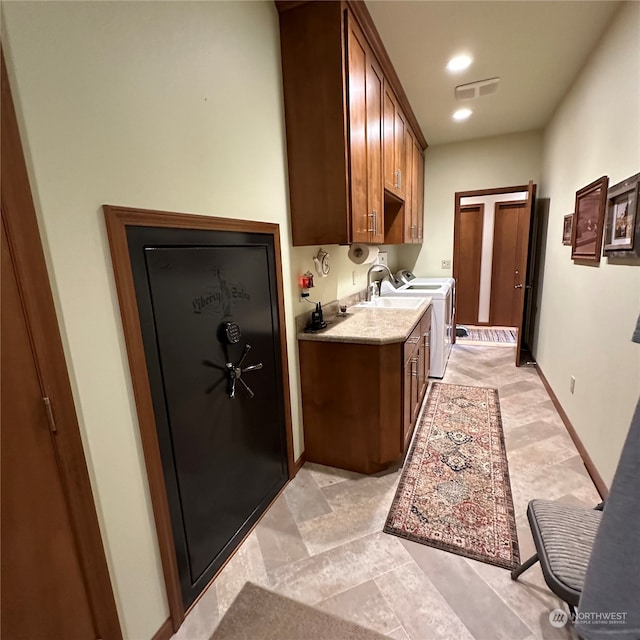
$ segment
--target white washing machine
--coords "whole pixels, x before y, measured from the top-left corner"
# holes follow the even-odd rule
[[[430,358],[430,377],[443,378],[452,346],[452,337],[455,330],[453,323],[455,307],[455,280],[451,278],[418,278],[406,271],[402,271],[396,274],[397,287],[385,280],[380,283],[380,296],[414,296],[423,297],[428,296],[432,298],[432,318]],[[408,278],[407,274],[414,277]]]

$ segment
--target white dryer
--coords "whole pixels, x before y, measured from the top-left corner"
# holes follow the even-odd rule
[[[430,354],[430,377],[443,378],[452,346],[452,337],[455,330],[453,323],[455,307],[455,280],[451,278],[418,278],[406,270],[396,274],[396,288],[384,279],[381,283],[380,290],[381,296],[429,296],[432,300],[432,320]],[[413,277],[407,279],[407,274]]]

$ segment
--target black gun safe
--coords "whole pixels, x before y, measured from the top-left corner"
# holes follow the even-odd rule
[[[130,305],[134,294],[159,453],[182,602],[182,613],[193,603],[287,482],[291,458],[290,425],[281,290],[277,225],[265,225],[266,233],[258,231],[263,224],[221,221],[229,229],[202,229],[154,226],[154,216],[173,215],[150,212],[144,225],[123,223],[123,210],[105,206],[121,305]],[[123,247],[114,253],[114,244],[121,244],[125,233],[131,283],[123,288],[118,265],[123,259]],[[255,231],[236,230],[246,225]],[[144,447],[149,473],[149,455]],[[216,219],[205,218],[204,225]]]

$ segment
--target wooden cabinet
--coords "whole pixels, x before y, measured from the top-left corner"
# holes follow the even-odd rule
[[[407,449],[427,387],[431,312],[430,306],[418,322],[405,342],[380,345],[299,340],[300,371],[306,460],[368,474],[382,470],[403,456]]]
[[[351,238],[353,242],[383,243],[384,239],[382,172],[382,111],[383,75],[363,34],[351,15],[347,14],[348,94],[348,109],[351,193]]]
[[[388,240],[385,235],[392,221],[385,221],[385,185],[400,204],[407,194],[405,136],[401,131],[411,129],[420,146],[426,144],[364,3],[328,1],[324,2],[276,2],[279,10],[292,234],[293,245],[347,244],[357,242],[380,244]],[[400,229],[391,233],[388,242],[404,242]]]
[[[426,391],[428,384],[428,380],[430,369],[430,352],[431,330],[431,308],[429,308],[420,321],[421,333],[421,341],[422,355],[419,378],[420,380],[420,395],[423,396]]]
[[[427,389],[429,372],[430,352],[431,307],[429,308],[418,323],[404,345],[403,354],[404,367],[403,372],[403,434],[404,450],[408,447],[423,399]]]
[[[416,161],[417,167],[417,191],[416,200],[415,217],[417,228],[417,242],[422,244],[424,236],[424,183],[425,161],[424,152],[417,142],[415,148],[417,155]]]
[[[424,154],[411,129],[406,129],[405,136],[405,199],[402,213],[403,217],[402,226],[402,243],[422,243],[424,233],[423,227],[424,207]]]
[[[384,135],[383,142],[384,164],[384,187],[390,192],[402,199],[405,199],[405,184],[406,180],[405,169],[405,133],[407,129],[406,119],[391,87],[385,82],[384,90],[383,111]]]
[[[415,171],[414,170],[415,141],[411,130],[407,129],[405,135],[405,157],[406,179],[403,232],[403,243],[413,243],[416,236],[415,211],[415,205],[413,196]]]

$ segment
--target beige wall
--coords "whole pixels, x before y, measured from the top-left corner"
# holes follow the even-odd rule
[[[640,390],[640,345],[631,344],[630,339],[640,308],[640,267],[609,263],[604,257],[598,267],[574,265],[570,258],[570,247],[561,244],[563,216],[573,211],[576,191],[601,176],[608,175],[612,185],[640,171],[640,2],[631,2],[624,5],[553,118],[545,133],[543,171],[540,195],[550,199],[549,223],[544,258],[544,271],[535,354],[541,368],[553,388],[605,482],[610,483]],[[569,392],[570,375],[576,376],[575,394]]]
[[[401,247],[398,258],[401,267],[413,269],[418,276],[445,277],[452,275],[452,269],[441,269],[441,260],[453,260],[454,192],[520,185],[526,184],[531,180],[539,182],[542,152],[542,136],[540,132],[527,132],[428,147],[425,156],[425,196],[424,243],[420,246]]]
[[[165,594],[101,204],[105,203],[274,222],[281,225],[296,453],[302,450],[296,375],[296,345],[293,326],[285,147],[277,12],[272,2],[3,2],[3,39],[63,337],[120,618],[126,639],[149,639],[169,616]]]

